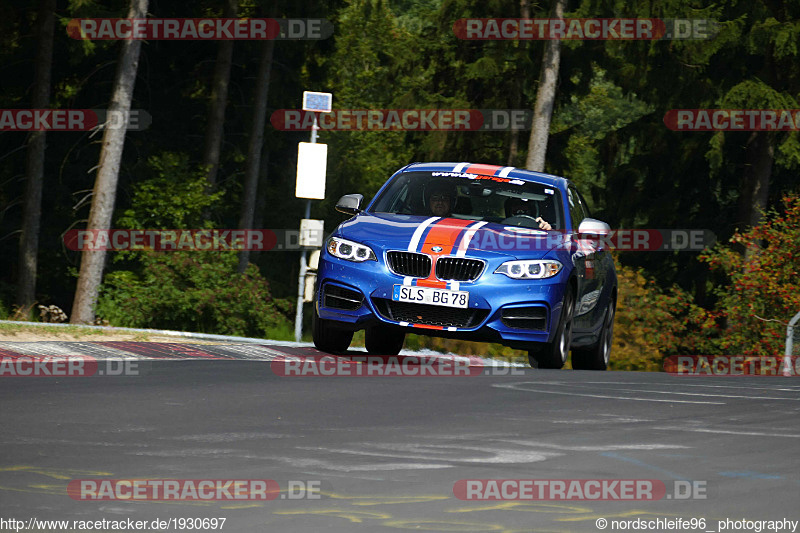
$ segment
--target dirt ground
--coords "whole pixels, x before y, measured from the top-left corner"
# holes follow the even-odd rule
[[[77,326],[64,327],[28,326],[0,323],[0,342],[19,342],[60,341],[64,342],[75,341],[127,341],[150,342],[188,343],[197,344],[220,344],[220,342],[195,339],[176,336],[154,335],[144,333],[96,330]]]

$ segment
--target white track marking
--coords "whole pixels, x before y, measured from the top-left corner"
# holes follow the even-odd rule
[[[533,441],[529,441],[514,439],[492,439],[492,441],[529,446],[539,448],[549,448],[568,451],[595,451],[599,452],[606,451],[629,450],[651,450],[674,449],[684,449],[691,448],[690,446],[667,444],[622,444],[573,446]]]
[[[779,397],[757,396],[735,395],[716,394],[708,393],[695,393],[671,391],[659,391],[640,389],[614,388],[613,390],[628,392],[640,392],[656,394],[666,394],[692,396],[718,397],[723,398],[753,399],[764,400],[775,400],[800,401],[800,398],[783,398]]]
[[[537,389],[532,389],[521,387],[523,385],[540,385],[535,382],[521,382],[523,383],[501,384],[494,384],[493,387],[504,388],[526,392],[537,392],[547,394],[555,394],[573,396],[587,397],[607,399],[614,399],[634,401],[646,401],[664,403],[677,403],[696,404],[719,405],[727,405],[723,402],[697,401],[644,398],[625,396],[616,396],[596,394],[583,394],[571,392],[552,391]]]
[[[698,384],[682,383],[681,387],[697,387],[720,388],[731,388],[752,390],[753,389],[758,389],[776,391],[800,392],[800,386],[796,386],[791,388],[780,388],[768,387],[746,386],[724,385]],[[632,385],[632,382],[618,381],[588,381],[583,384],[613,384]],[[662,384],[650,383],[641,383],[640,385],[662,386]],[[555,383],[562,384],[566,382],[552,382]],[[694,377],[687,377],[687,379],[691,379]],[[671,383],[664,385],[672,385]]]
[[[703,433],[738,435],[747,436],[770,437],[800,438],[800,434],[766,433],[768,432],[746,431],[722,430],[702,428],[689,428],[682,426],[659,426],[651,428],[652,429],[672,431],[683,431]]]

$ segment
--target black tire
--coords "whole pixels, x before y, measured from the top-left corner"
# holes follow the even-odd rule
[[[613,326],[616,302],[612,300],[611,304],[607,308],[600,337],[595,345],[584,348],[577,348],[572,351],[572,368],[580,370],[607,370],[610,358],[611,348],[613,337]]]
[[[559,324],[553,342],[547,343],[541,343],[529,350],[529,363],[533,368],[552,369],[561,369],[566,362],[569,353],[572,336],[573,317],[575,305],[575,300],[574,289],[570,283],[566,288]]]
[[[374,355],[397,355],[401,350],[403,346],[405,338],[405,332],[399,329],[379,325],[367,328],[365,332],[365,345],[369,354]]]
[[[314,344],[317,349],[324,352],[335,354],[346,352],[352,340],[353,332],[347,330],[335,328],[332,321],[321,319],[319,316],[315,304],[314,308],[312,326],[312,335]]]

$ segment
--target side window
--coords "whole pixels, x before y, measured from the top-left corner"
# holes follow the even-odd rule
[[[568,187],[567,196],[569,205],[570,217],[573,229],[573,230],[577,231],[580,223],[587,215],[576,189],[573,186]]]
[[[588,207],[588,205],[586,201],[580,192],[576,189],[578,201],[581,206],[583,210],[584,216],[584,218],[588,217],[592,217],[591,213]]]

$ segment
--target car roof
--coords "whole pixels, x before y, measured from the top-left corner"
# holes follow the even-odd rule
[[[569,183],[567,179],[562,177],[513,167],[483,164],[477,164],[466,162],[428,162],[424,163],[413,163],[403,168],[400,172],[422,171],[427,172],[456,172],[469,173],[481,175],[511,178],[541,183],[562,189],[566,189]]]

